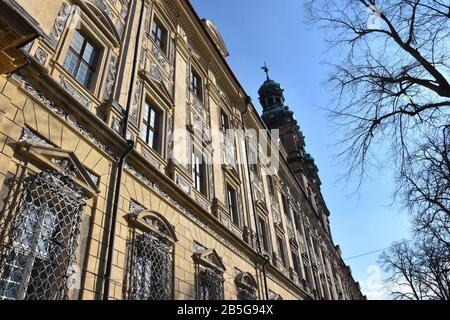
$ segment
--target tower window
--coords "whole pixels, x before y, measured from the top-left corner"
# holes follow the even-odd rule
[[[72,41],[66,55],[64,63],[64,67],[67,72],[74,76],[77,81],[82,84],[85,88],[89,89],[96,70],[99,54],[99,50],[80,30],[75,30]]]

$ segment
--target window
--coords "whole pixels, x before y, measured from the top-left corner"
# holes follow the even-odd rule
[[[192,158],[192,173],[193,185],[195,189],[204,195],[206,195],[206,167],[204,163],[202,154],[197,150],[196,149],[194,145],[193,149]]]
[[[50,170],[46,170],[38,174],[26,177],[23,186],[23,193],[17,208],[17,216],[10,230],[1,230],[1,234],[8,233],[9,242],[2,244],[2,254],[0,258],[0,299],[15,300],[56,300],[67,299],[68,290],[67,281],[70,274],[69,269],[74,261],[81,218],[82,213],[86,203],[86,199],[80,190],[69,177]]]
[[[264,219],[260,217],[258,217],[258,228],[259,236],[262,247],[265,250],[263,251],[269,252],[269,243],[267,230],[266,223]]]
[[[157,20],[155,20],[152,25],[151,32],[151,38],[162,51],[167,52],[167,37],[168,33],[166,28],[164,28],[161,22]]]
[[[75,30],[73,38],[65,58],[64,67],[66,71],[76,78],[76,80],[86,88],[90,88],[92,80],[94,76],[99,55],[99,50],[80,30]]]
[[[160,136],[161,112],[152,105],[146,102],[144,106],[143,119],[141,130],[141,137],[146,143],[148,145],[153,149],[158,152],[160,152]]]
[[[300,216],[298,214],[294,214],[294,221],[296,229],[300,234],[302,234],[302,230],[301,225]]]
[[[202,82],[201,78],[198,74],[198,73],[193,70],[191,72],[191,88],[194,94],[201,100],[202,100]]]
[[[229,119],[227,114],[222,110],[221,109],[220,116],[220,129],[222,132],[226,132],[230,127],[229,124]]]
[[[198,251],[194,253],[193,257],[195,265],[196,275],[196,300],[222,300],[224,292],[224,285],[223,287],[224,278],[223,274],[225,270],[222,260],[214,249],[203,249],[205,250]]]
[[[282,238],[278,236],[277,237],[277,241],[279,252],[280,257],[282,261],[283,265],[284,266],[286,267],[287,266],[285,250],[284,242]]]
[[[282,201],[284,213],[286,217],[290,220],[291,220],[290,211],[289,202],[284,194],[282,192]]]
[[[171,225],[163,216],[158,213],[150,212],[141,207],[142,211],[137,212],[133,209],[134,205],[130,205],[130,210],[127,219],[133,232],[127,248],[129,259],[126,281],[127,293],[127,299],[132,300],[168,300],[173,298],[173,258],[174,243],[176,240],[175,232]],[[145,231],[142,226],[146,226]]]
[[[269,193],[273,195],[275,192],[275,190],[272,176],[268,175],[267,174],[267,179],[268,189]]]
[[[128,299],[133,300],[169,300],[172,296],[172,253],[171,246],[158,238],[153,236],[148,233],[141,233],[136,236],[133,251],[133,256],[131,270],[131,280],[130,291]]]
[[[256,153],[250,146],[249,151],[249,161],[250,169],[256,176],[258,173],[258,162]]]
[[[238,209],[237,201],[237,197],[235,189],[234,189],[228,185],[227,188],[227,195],[228,209],[232,218],[233,223],[238,226],[240,226],[240,217]]]
[[[257,284],[254,278],[251,274],[245,272],[241,272],[236,276],[235,281],[235,283],[237,287],[237,296],[238,300],[257,300]]]
[[[200,271],[199,276],[199,300],[223,300],[223,277],[222,273],[216,271],[211,269],[205,269]]]
[[[312,273],[311,269],[309,265],[305,263],[305,259],[304,262],[304,268],[306,275],[306,280],[305,278],[308,287],[311,289],[313,289],[313,286],[314,282]]]
[[[295,253],[293,248],[291,248],[293,264],[294,269],[298,276],[301,277],[301,274],[300,263],[298,255]]]

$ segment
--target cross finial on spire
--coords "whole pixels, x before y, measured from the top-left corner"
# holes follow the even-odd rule
[[[266,77],[268,81],[270,79],[269,76],[269,69],[266,64],[266,62],[264,62],[264,66],[260,68],[266,73]]]

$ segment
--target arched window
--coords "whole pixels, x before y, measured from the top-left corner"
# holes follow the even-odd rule
[[[132,213],[128,215],[129,221],[133,228],[133,235],[129,247],[129,251],[128,294],[127,298],[130,300],[169,300],[173,298],[173,245],[176,240],[174,229],[163,216],[157,213],[148,212]]]
[[[257,284],[255,280],[251,274],[244,272],[242,272],[237,275],[235,279],[235,283],[237,288],[237,294],[238,300],[257,300]]]
[[[223,284],[224,280],[223,275],[225,268],[221,259],[215,250],[211,249],[206,249],[200,252],[195,252],[193,256],[196,267],[197,300],[223,300],[224,290]]]
[[[20,300],[18,299],[41,300],[67,299],[68,287],[68,279],[71,275],[70,268],[74,260],[81,218],[87,200],[81,190],[76,186],[71,177],[64,175],[52,170],[46,170],[36,174],[29,175],[23,180],[22,192],[13,220],[8,226],[3,225],[5,230],[1,230],[0,257],[0,299]]]

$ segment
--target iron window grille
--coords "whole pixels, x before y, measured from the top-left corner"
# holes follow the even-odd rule
[[[211,249],[202,249],[202,250],[195,252],[193,256],[196,268],[196,278],[197,300],[223,300],[224,294],[224,279],[223,274],[225,271],[225,267],[221,259],[215,250]]]
[[[223,276],[221,272],[217,270],[205,268],[205,269],[199,271],[199,300],[223,300]]]
[[[71,266],[74,261],[82,214],[86,203],[86,198],[70,177],[51,170],[46,170],[38,174],[29,175],[24,179],[22,192],[13,221],[1,231],[5,238],[1,240],[5,245],[0,246],[0,299],[15,300],[57,300],[68,299],[68,280],[71,275]]]
[[[172,285],[173,275],[172,252],[172,246],[162,237],[157,234],[152,234],[145,232],[136,235],[133,244],[132,252],[130,288],[128,300],[168,300],[172,299]]]
[[[251,274],[247,273],[241,272],[236,277],[235,281],[237,289],[237,296],[238,300],[257,300],[257,286],[256,282]]]
[[[66,71],[76,78],[77,81],[82,84],[85,88],[89,89],[96,70],[97,63],[99,55],[99,49],[83,34],[79,31],[75,30],[72,41],[66,55],[64,63],[64,67]]]

